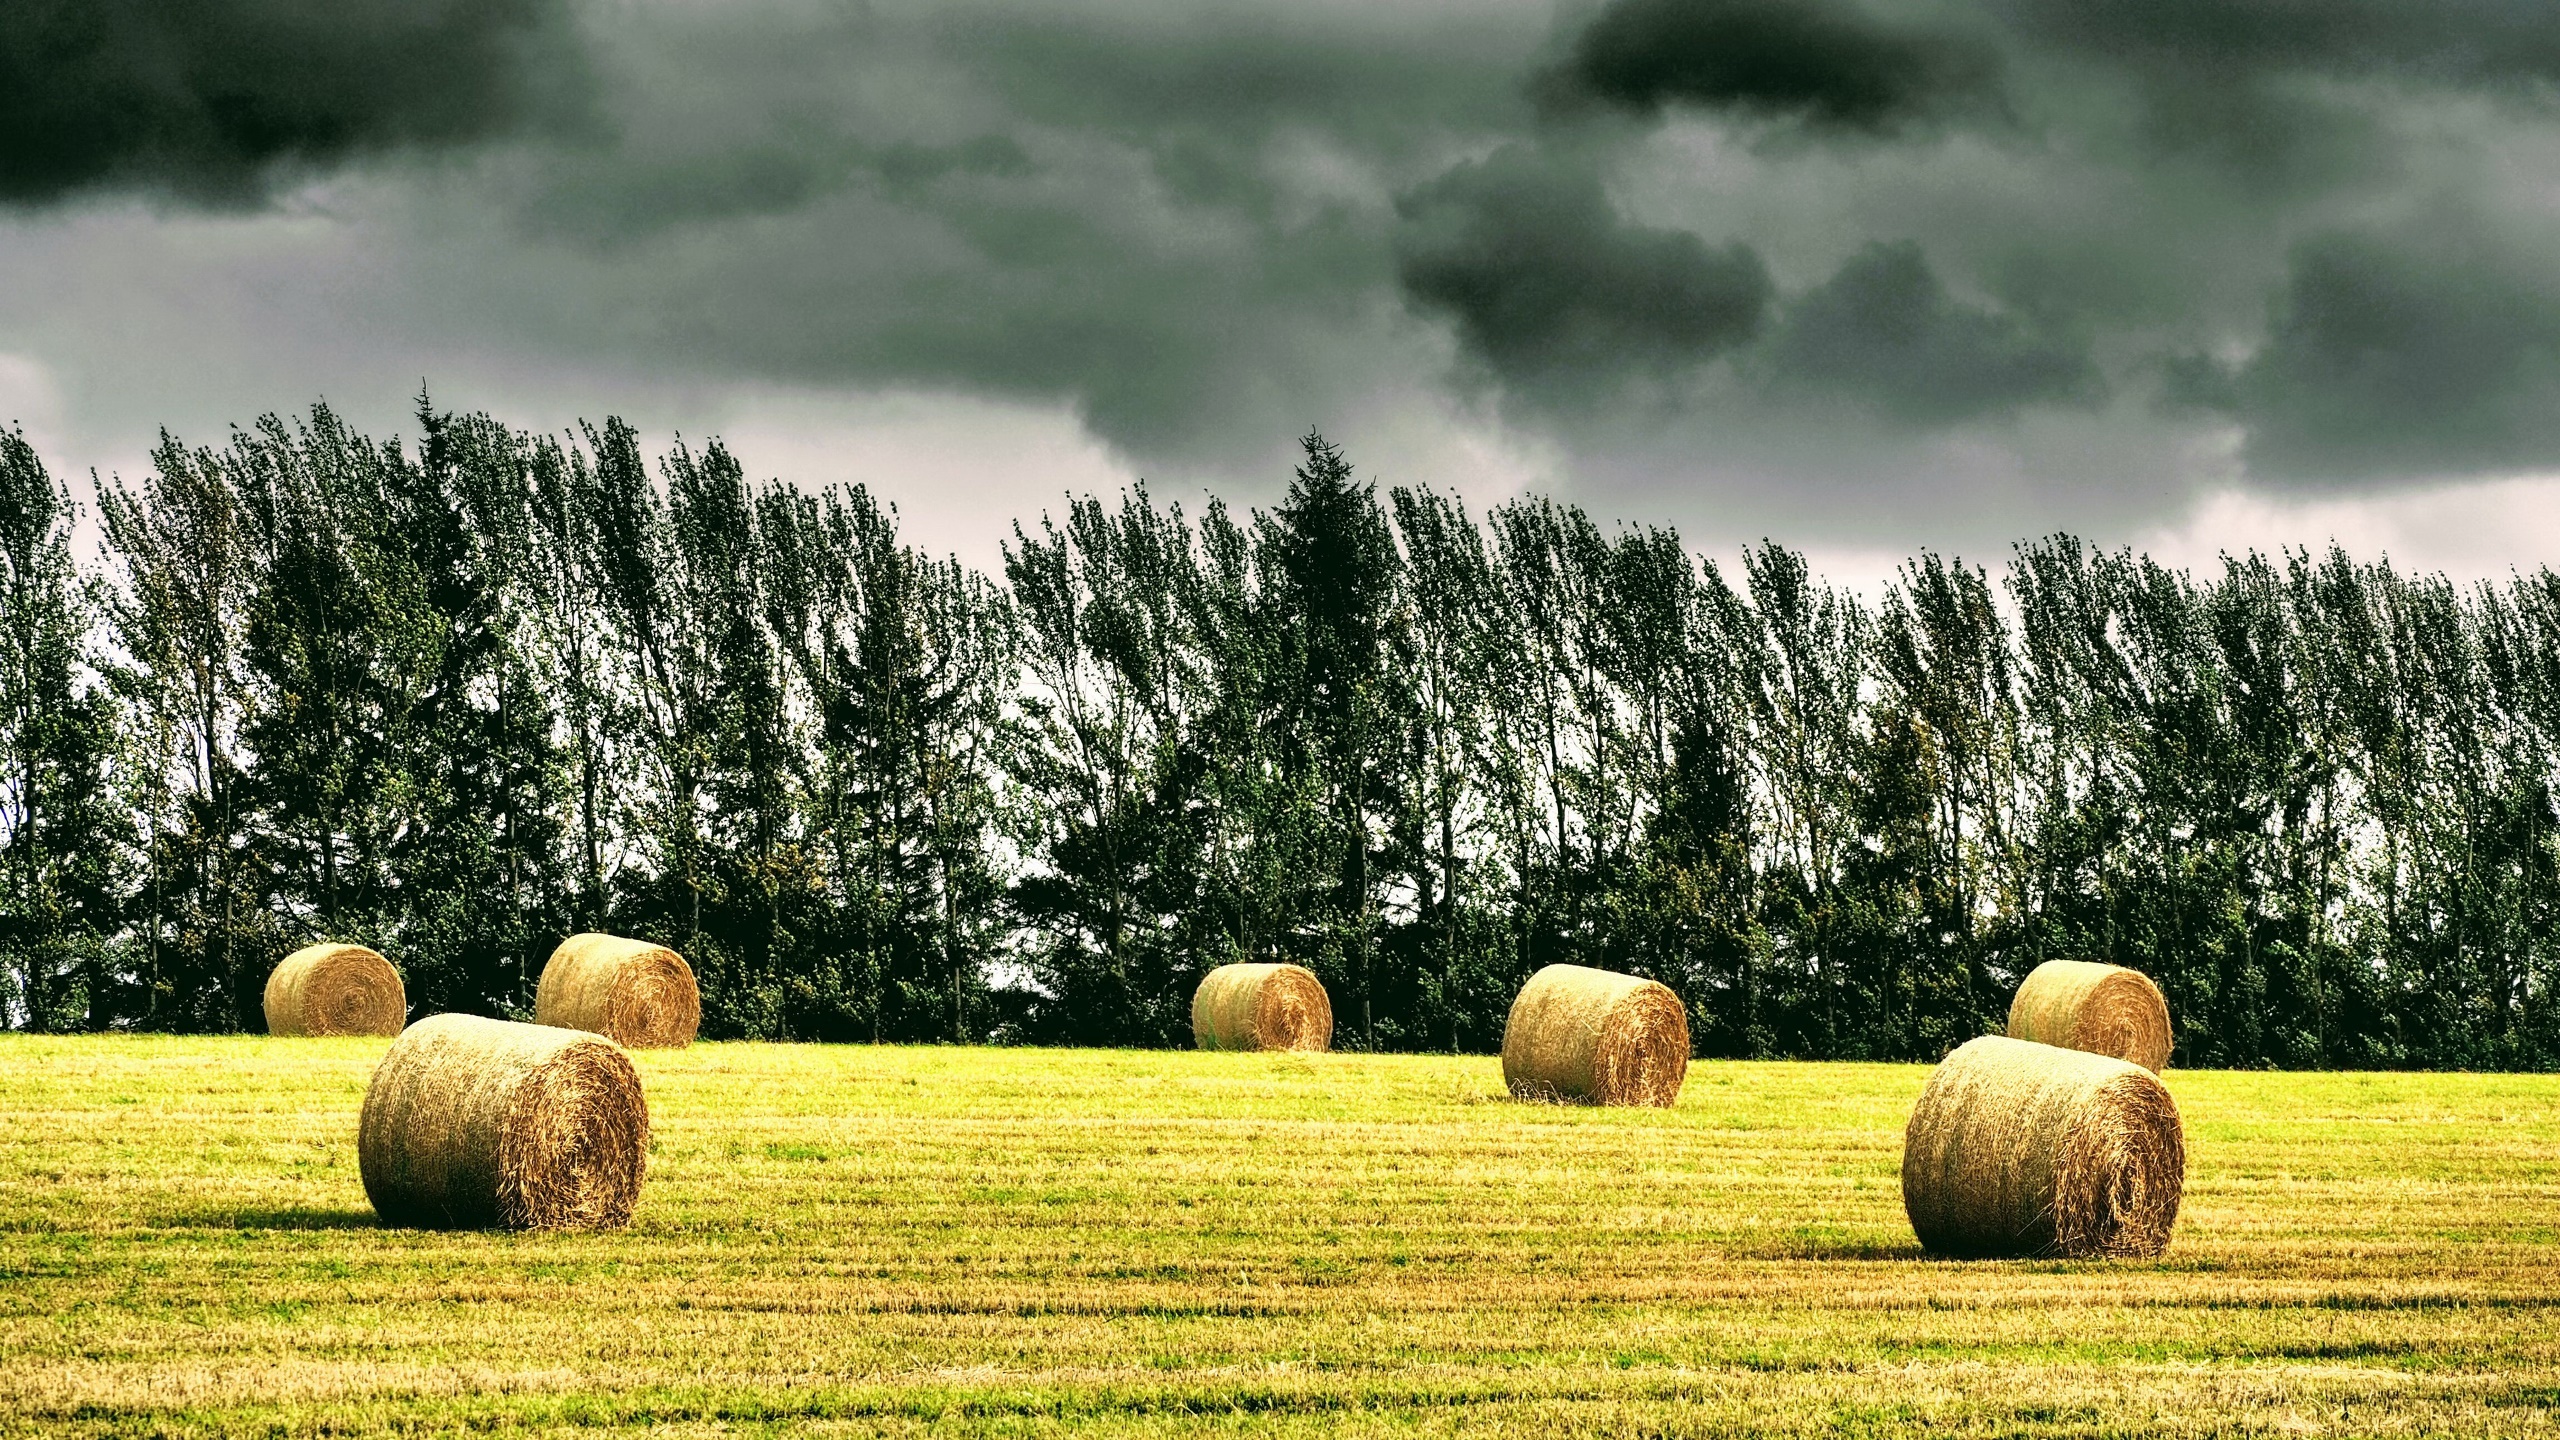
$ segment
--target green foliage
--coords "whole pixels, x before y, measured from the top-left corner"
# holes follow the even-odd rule
[[[69,541],[76,513],[67,490],[52,478],[21,433],[0,431],[0,1015],[12,1025],[41,1030],[69,1030],[97,1024],[114,1011],[127,980],[107,951],[117,929],[119,880],[112,866],[121,819],[112,800],[110,766],[116,743],[113,708],[83,651],[96,597],[72,564]]]
[[[1343,1048],[1489,1050],[1527,973],[1560,960],[1656,976],[1685,998],[1703,1055],[1927,1059],[2001,1020],[2009,988],[2041,959],[2091,956],[2146,969],[2171,995],[2185,1065],[2550,1067],[2559,1060],[2560,574],[2466,589],[2332,553],[2239,557],[2200,577],[2058,537],[2022,546],[2000,572],[1922,554],[1872,601],[1824,585],[1794,551],[1752,547],[1732,579],[1661,529],[1606,530],[1579,509],[1532,497],[1477,515],[1431,491],[1378,492],[1316,434],[1280,506],[1251,514],[1082,496],[1012,532],[1000,583],[902,543],[895,513],[859,486],[812,493],[749,476],[717,440],[650,457],[620,419],[550,437],[434,410],[421,395],[415,452],[355,435],[323,407],[194,449],[166,436],[142,485],[101,487],[104,568],[87,576],[70,559],[71,501],[20,438],[0,445],[5,1006],[15,1027],[256,1028],[262,979],[284,950],[326,933],[397,955],[420,1008],[520,1013],[549,948],[570,931],[605,927],[677,945],[703,976],[709,1034],[765,1038],[1183,1044],[1199,976],[1234,959],[1292,959],[1326,979]]]

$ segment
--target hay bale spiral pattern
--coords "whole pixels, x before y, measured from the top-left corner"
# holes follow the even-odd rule
[[[1921,1243],[1934,1252],[1970,1256],[2151,1257],[2164,1252],[2181,1202],[2185,1156],[2181,1122],[2174,1100],[2154,1072],[2129,1061],[2003,1037],[1982,1037],[1955,1050],[1934,1072],[1907,1124],[1902,1176],[1906,1212]]]
[[[642,1186],[649,1131],[648,1109],[636,1071],[621,1047],[596,1034],[446,1013],[421,1020],[403,1033],[376,1068],[361,1111],[358,1146],[362,1180],[369,1199],[385,1223],[441,1228],[481,1227],[603,1229],[627,1225]]]
[[[1191,1007],[1195,1043],[1203,1050],[1323,1051],[1328,1048],[1334,1022],[1328,996],[1319,979],[1309,969],[1291,964],[1245,963],[1216,967],[1200,982]]]
[[[2141,972],[2097,962],[2049,961],[2036,966],[2014,996],[2007,1027],[2008,1037],[2111,1056],[2160,1072],[2167,1067],[2174,1043],[2171,1022],[2165,999],[2155,982]]]
[[[537,1024],[595,1032],[632,1048],[669,1048],[686,1046],[696,1037],[700,1016],[700,997],[694,974],[678,952],[652,943],[592,932],[571,936],[555,949],[538,982],[535,1017]]]
[[[324,942],[302,948],[287,956],[269,976],[262,999],[269,1033],[277,1036],[398,1035],[406,1022],[406,996],[400,975],[383,955],[365,946]]]
[[[1511,1093],[1519,1098],[1605,1105],[1673,1106],[1684,1079],[1691,1046],[1684,1005],[1672,991],[1657,982],[1585,967],[1559,964],[1545,967],[1532,976],[1515,999],[1507,1019],[1502,1052],[1505,1081]]]

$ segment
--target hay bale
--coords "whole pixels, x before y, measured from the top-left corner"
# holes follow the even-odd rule
[[[2181,1201],[2184,1165],[2183,1130],[2174,1100],[2154,1072],[2125,1060],[2003,1037],[1981,1037],[1955,1050],[1934,1072],[1907,1125],[1902,1174],[1906,1212],[1923,1246],[1952,1255],[2154,1257],[2165,1250]]]
[[[1263,1050],[1322,1051],[1328,1048],[1334,1022],[1328,996],[1319,979],[1308,969],[1292,964],[1228,964],[1212,970],[1197,987],[1191,1010],[1196,1045],[1202,1050]]]
[[[1519,1098],[1607,1105],[1674,1105],[1684,1078],[1691,1044],[1683,1004],[1671,990],[1655,981],[1583,967],[1559,964],[1545,967],[1532,976],[1515,999],[1507,1019],[1502,1052],[1505,1079],[1511,1093]]]
[[[271,974],[264,989],[264,1012],[271,1036],[398,1035],[406,1021],[406,994],[399,974],[383,955],[365,946],[324,942],[304,947],[287,956]]]
[[[2014,996],[2006,1032],[2009,1037],[2121,1058],[2156,1072],[2166,1069],[2173,1046],[2171,1021],[2164,996],[2151,978],[2137,971],[2095,962],[2049,961],[2037,966]]]
[[[536,998],[536,1023],[597,1033],[634,1048],[685,1047],[695,1038],[700,1018],[700,997],[693,973],[681,955],[663,946],[600,933],[583,933],[569,937],[553,952],[540,978]]]
[[[596,1034],[446,1013],[424,1019],[402,1032],[372,1076],[362,1109],[358,1143],[362,1182],[375,1210],[386,1223],[434,1227],[617,1228],[628,1223],[642,1184],[649,1127],[646,1101],[632,1063],[620,1046]]]

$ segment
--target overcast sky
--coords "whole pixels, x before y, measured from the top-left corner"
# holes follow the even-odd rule
[[[2542,0],[412,0],[0,0],[0,405],[62,469],[136,469],[163,425],[191,440],[322,397],[380,433],[402,427],[412,393],[544,428],[620,412],[654,438],[725,434],[751,471],[808,483],[859,479],[900,504],[918,538],[987,562],[1009,518],[1143,475],[1159,495],[1269,501],[1310,425],[1386,483],[1430,482],[1481,500],[1545,489],[1612,519],[1672,523],[1710,552],[1768,534],[1856,575],[1928,545],[1996,562],[2013,539],[2058,529],[2201,562],[2221,547],[2340,541],[2468,577],[2560,556],[2560,5]]]

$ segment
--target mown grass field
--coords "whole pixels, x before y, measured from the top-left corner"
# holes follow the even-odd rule
[[[1496,1059],[714,1045],[638,1057],[653,1108],[656,1153],[636,1225],[611,1235],[447,1234],[379,1229],[355,1173],[354,1119],[381,1041],[0,1037],[0,1434],[515,1432],[659,1427],[681,1433],[1450,1432],[1661,1435],[2553,1434],[2560,1400],[2560,1077],[2172,1073],[2191,1148],[2186,1205],[2170,1255],[2156,1263],[1938,1262],[1918,1253],[1899,1208],[1899,1133],[1924,1067],[1698,1063],[1674,1112],[1586,1111],[1506,1102]]]

